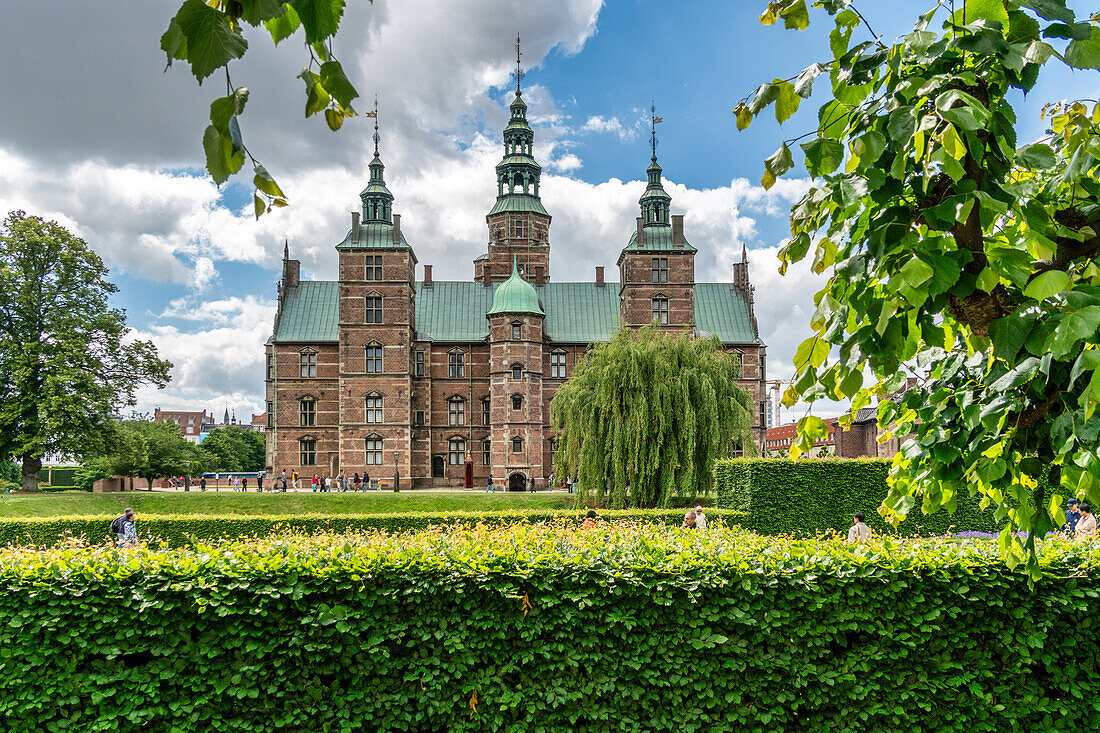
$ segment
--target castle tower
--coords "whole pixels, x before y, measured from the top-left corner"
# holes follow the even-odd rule
[[[551,217],[542,205],[539,194],[541,167],[533,157],[533,132],[527,120],[527,106],[522,97],[520,82],[524,75],[520,63],[519,39],[517,35],[516,49],[517,53],[516,92],[510,107],[510,119],[503,132],[504,156],[496,167],[498,191],[497,201],[486,218],[489,238],[488,252],[475,260],[475,279],[486,284],[503,281],[509,278],[513,263],[517,264],[518,272],[530,282],[541,286],[549,281],[549,229]]]
[[[392,213],[393,196],[384,180],[384,167],[379,152],[377,100],[375,110],[366,114],[375,119],[374,150],[368,185],[360,194],[361,211],[352,213],[351,230],[336,247],[339,254],[339,434],[339,465],[323,466],[327,470],[347,474],[368,472],[375,479],[393,478],[396,460],[397,473],[407,480],[410,474],[410,438],[411,346],[415,324],[414,298],[416,257],[401,231],[400,216]]]
[[[543,413],[543,322],[545,313],[534,287],[519,274],[518,263],[514,262],[510,277],[498,287],[486,316],[489,322],[490,369],[491,461],[493,475],[498,484],[517,488],[532,481],[541,487],[546,481],[543,457],[546,417]]]
[[[670,215],[671,196],[663,189],[661,166],[657,162],[655,125],[661,121],[651,107],[652,158],[647,171],[647,188],[639,200],[641,214],[636,221],[636,229],[617,261],[620,271],[620,317],[624,326],[639,327],[655,321],[671,329],[694,328],[694,258],[696,251],[683,236],[683,215]]]

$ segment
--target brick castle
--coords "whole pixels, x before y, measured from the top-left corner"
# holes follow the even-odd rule
[[[571,376],[589,344],[606,340],[621,327],[637,328],[655,321],[668,330],[718,335],[727,348],[741,357],[743,386],[754,398],[753,435],[764,445],[765,347],[758,335],[746,258],[734,265],[734,283],[697,283],[694,268],[695,249],[685,237],[683,216],[670,214],[670,195],[664,190],[655,148],[635,228],[618,257],[619,282],[607,282],[599,266],[593,282],[551,282],[550,215],[540,202],[540,167],[533,156],[534,136],[518,84],[504,136],[504,157],[496,167],[498,196],[487,216],[488,249],[475,259],[472,281],[436,281],[428,264],[417,281],[417,259],[392,208],[394,197],[385,184],[376,131],[370,179],[346,236],[338,245],[339,281],[300,280],[300,264],[285,252],[273,335],[266,346],[267,470],[298,470],[303,476],[366,473],[389,484],[398,475],[403,487],[461,485],[470,469],[475,486],[483,486],[490,470],[498,486],[546,488],[555,443],[549,426],[550,402],[556,390]]]

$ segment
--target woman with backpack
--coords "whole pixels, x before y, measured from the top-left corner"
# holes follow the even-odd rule
[[[138,538],[135,515],[131,508],[127,508],[122,515],[111,522],[110,529],[111,533],[115,535],[116,546],[121,548],[134,546],[138,543]]]

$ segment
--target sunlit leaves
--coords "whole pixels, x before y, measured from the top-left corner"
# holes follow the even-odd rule
[[[243,56],[248,46],[239,29],[233,26],[226,14],[200,0],[185,0],[162,39],[162,47],[171,59],[184,52],[194,75],[200,82],[230,61]],[[186,47],[179,45],[179,36],[186,40]]]
[[[765,172],[761,180],[761,184],[766,190],[771,188],[774,184],[777,178],[790,169],[793,165],[792,155],[788,146],[784,143],[774,154],[765,160]]]
[[[1052,270],[1038,275],[1028,284],[1024,291],[1024,296],[1036,300],[1044,300],[1064,291],[1069,286],[1069,278],[1066,272],[1058,270]]]

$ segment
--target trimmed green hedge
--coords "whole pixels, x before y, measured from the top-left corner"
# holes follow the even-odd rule
[[[1097,619],[1100,610],[1100,545],[1059,540],[1042,544],[1040,578],[1034,587],[1004,566],[992,541],[915,540],[858,547],[743,534],[719,528],[702,533],[650,525],[582,530],[549,525],[314,540],[276,539],[186,550],[0,550],[0,729],[12,733],[52,730],[106,732],[350,731],[701,732],[888,731],[892,733],[1092,730],[1100,714]]]
[[[800,535],[812,535],[829,529],[846,531],[851,525],[854,511],[865,512],[867,523],[877,532],[895,532],[877,515],[877,509],[885,498],[888,490],[886,480],[891,461],[880,459],[820,459],[793,461],[786,459],[750,459],[720,460],[716,467],[717,502],[720,507],[747,512],[752,518],[752,529],[767,534],[793,533]],[[902,534],[938,535],[953,531],[996,532],[1002,524],[995,519],[992,512],[979,509],[977,500],[967,494],[958,497],[954,514],[943,511],[930,515],[923,514],[917,506],[897,530]]]
[[[76,474],[83,467],[79,466],[57,466],[55,467],[45,467],[39,472],[40,480],[55,486],[62,486],[71,487],[77,485]]]
[[[139,535],[155,546],[184,547],[192,544],[192,539],[205,540],[262,538],[277,533],[311,534],[319,531],[338,532],[372,531],[399,532],[424,529],[439,525],[493,525],[560,520],[580,522],[586,512],[570,510],[530,510],[525,511],[471,512],[411,512],[387,514],[349,514],[345,515],[313,514],[290,516],[268,515],[209,515],[189,514],[167,515],[137,515]],[[118,515],[80,516],[49,517],[0,518],[0,545],[17,545],[50,546],[70,537],[98,543],[108,536],[110,522]],[[607,519],[676,525],[682,522],[684,510],[611,510],[599,514]],[[706,512],[709,519],[723,518],[726,523],[748,525],[748,516],[741,512],[713,509]]]

